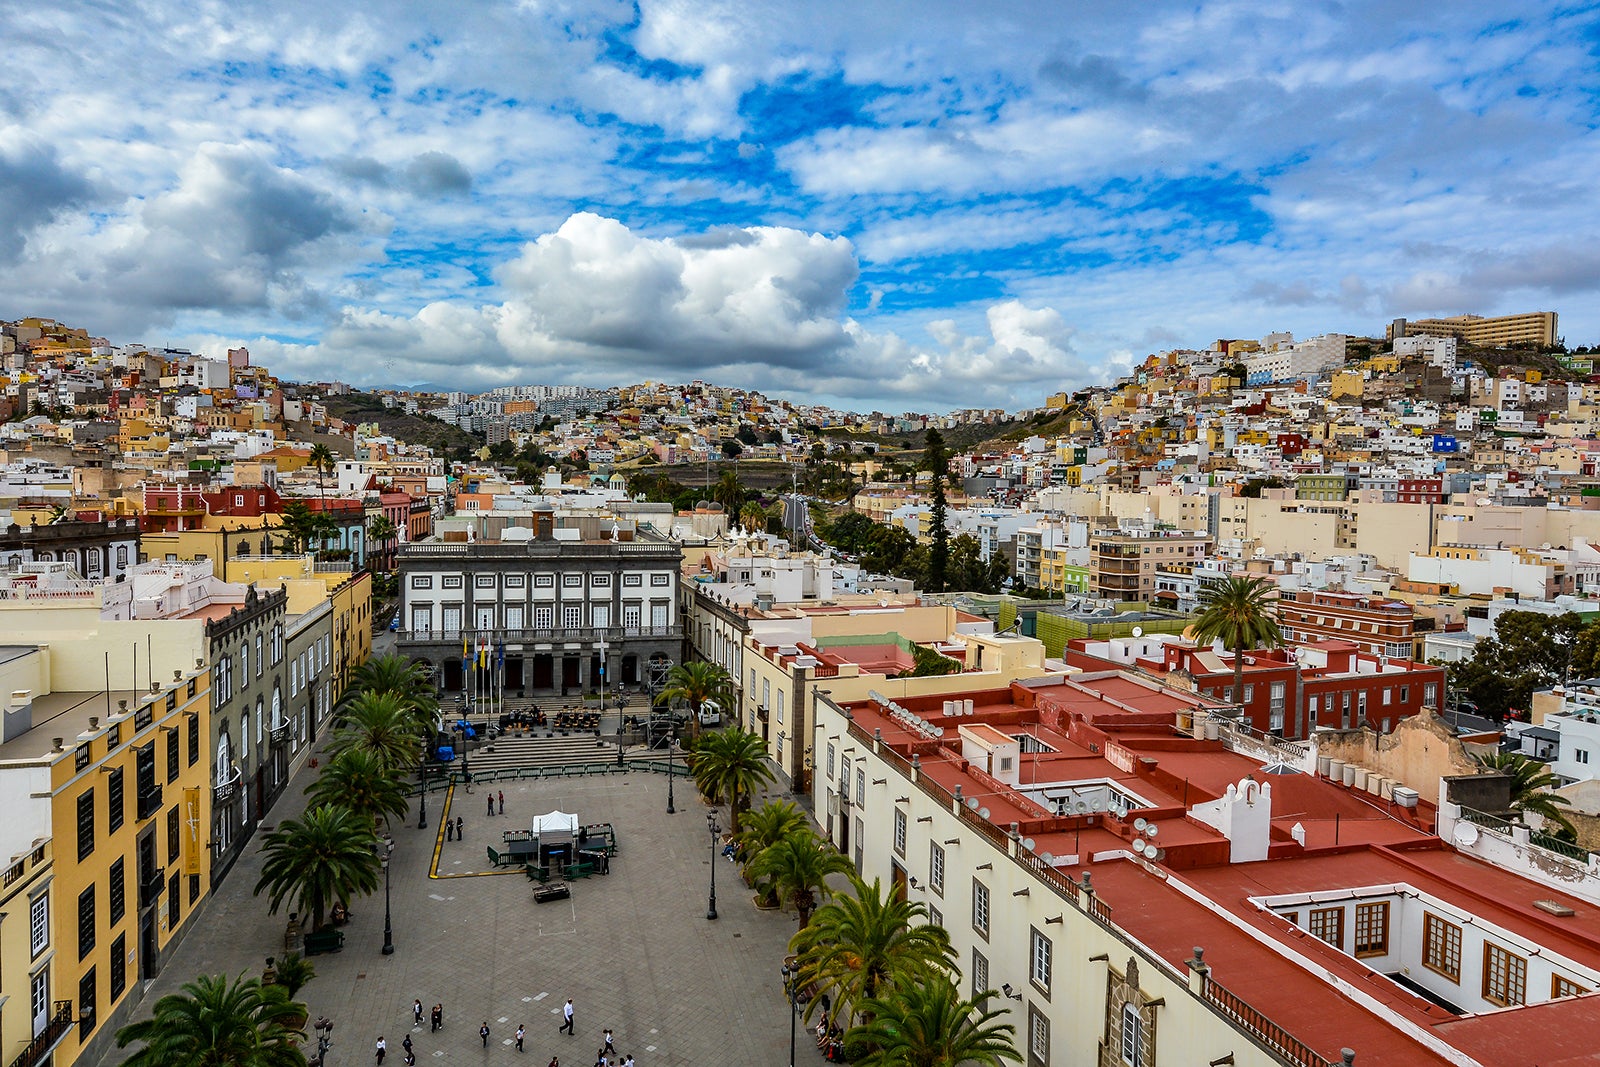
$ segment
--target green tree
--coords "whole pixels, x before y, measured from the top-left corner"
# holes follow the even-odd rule
[[[309,461],[317,473],[319,488],[319,496],[325,501],[325,487],[324,480],[327,473],[331,472],[336,464],[336,458],[330,448],[324,443],[318,442],[310,448]]]
[[[415,717],[419,731],[426,737],[439,727],[436,690],[420,664],[403,655],[390,653],[371,657],[353,672],[345,704],[365,694],[389,694],[395,696]]]
[[[732,470],[724,470],[711,491],[711,499],[723,506],[724,510],[730,517],[738,515],[743,505],[746,494],[736,472]]]
[[[866,548],[860,557],[862,565],[872,571],[917,579],[926,567],[926,554],[913,536],[902,527],[878,524],[869,536]]]
[[[928,589],[937,593],[946,591],[950,556],[946,501],[944,481],[947,475],[949,461],[942,436],[937,430],[931,429],[926,433],[923,467],[932,474],[930,518],[931,544],[928,554]]]
[[[324,513],[312,510],[304,500],[293,499],[285,502],[280,513],[280,528],[290,541],[289,547],[293,550],[303,552],[308,551],[314,539],[325,535],[329,519]]]
[[[731,709],[731,680],[726,670],[704,660],[675,665],[668,673],[665,687],[659,696],[669,701],[682,700],[691,708],[691,737],[699,737],[699,714],[706,702],[715,700],[725,711]]]
[[[788,801],[770,800],[764,804],[745,813],[740,830],[735,839],[741,850],[747,878],[770,907],[777,904],[777,893],[770,880],[758,879],[749,868],[766,849],[793,833],[810,833],[810,823],[804,812],[796,805]]]
[[[740,833],[741,813],[748,796],[761,786],[772,781],[773,772],[766,758],[765,744],[759,736],[737,727],[705,735],[693,748],[691,773],[701,793],[713,803],[729,802],[730,808],[730,832],[736,836]]]
[[[755,878],[769,881],[777,895],[795,906],[800,928],[805,929],[820,897],[830,895],[826,879],[831,875],[852,873],[854,869],[852,862],[807,828],[783,837],[762,851],[748,866],[749,873]]]
[[[1575,829],[1567,816],[1572,805],[1565,797],[1553,791],[1560,783],[1546,764],[1516,753],[1495,753],[1479,757],[1479,762],[1485,769],[1506,775],[1511,780],[1510,809],[1521,817],[1530,814],[1541,816],[1547,826],[1555,826],[1566,836],[1575,837]]]
[[[880,526],[866,515],[853,511],[848,511],[827,527],[826,538],[833,547],[841,551],[853,554],[859,554],[865,550],[874,531]]]
[[[310,981],[316,976],[313,964],[300,953],[291,952],[276,962],[274,982],[284,988],[288,995],[292,998]]]
[[[420,757],[423,735],[418,726],[417,714],[394,692],[364,692],[340,707],[339,724],[329,748],[334,757],[350,749],[364,749],[378,757],[382,765],[397,775],[405,774],[415,767]]]
[[[935,979],[897,989],[889,996],[865,1001],[861,1011],[871,1019],[852,1031],[871,1051],[855,1061],[860,1067],[966,1067],[972,1065],[999,1067],[1003,1061],[1019,1061],[1023,1058],[1014,1043],[1014,1026],[999,1021],[1006,1012],[988,1007],[993,991],[987,991],[972,1000],[963,1000],[951,980]]]
[[[1196,639],[1204,644],[1219,639],[1234,655],[1234,681],[1232,700],[1234,704],[1243,705],[1244,653],[1252,649],[1277,647],[1283,645],[1283,637],[1273,613],[1278,588],[1267,578],[1236,576],[1201,586],[1198,599],[1200,614],[1194,626]]]
[[[1579,640],[1584,628],[1580,618],[1571,612],[1553,616],[1534,612],[1508,611],[1496,618],[1494,634],[1477,641],[1472,657],[1449,667],[1450,684],[1459,692],[1467,692],[1481,713],[1501,721],[1513,714],[1524,714],[1531,705],[1532,692],[1561,680],[1581,654],[1588,655],[1589,642]]]
[[[386,764],[379,753],[365,747],[348,747],[332,757],[306,791],[316,805],[330,806],[341,804],[357,815],[386,823],[404,816],[408,807],[406,787],[397,769]]]
[[[327,910],[336,902],[347,908],[353,895],[372,893],[378,886],[381,864],[375,849],[377,839],[372,821],[341,806],[324,806],[308,809],[302,819],[285,819],[264,838],[265,861],[254,893],[268,892],[270,912],[275,914],[287,899],[294,910],[310,914],[313,929],[321,929]]]
[[[744,503],[739,514],[739,523],[748,530],[756,531],[765,530],[767,525],[767,513],[758,502],[751,500]]]
[[[835,895],[815,911],[810,922],[791,939],[789,948],[799,956],[800,982],[815,985],[832,999],[836,1018],[850,1020],[869,1000],[882,997],[895,988],[946,978],[956,965],[948,934],[942,927],[927,924],[927,906],[886,895],[878,878],[869,884],[852,874],[849,893]],[[808,1014],[819,1002],[814,998],[808,1006]]]
[[[378,515],[369,523],[369,536],[379,547],[380,555],[385,568],[393,565],[393,544],[399,533],[398,527],[385,515]]]
[[[115,1036],[118,1049],[139,1042],[143,1045],[124,1061],[124,1067],[306,1067],[299,1043],[304,1040],[305,1005],[294,1001],[285,986],[262,984],[259,979],[241,977],[230,982],[226,977],[203,975],[183,985],[180,992],[161,997],[154,1006],[152,1017],[122,1027]]]
[[[931,647],[918,644],[913,646],[913,668],[900,673],[897,677],[922,677],[947,675],[961,672],[962,668],[960,662],[939,652]]]

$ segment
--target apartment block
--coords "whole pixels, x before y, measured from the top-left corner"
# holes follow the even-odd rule
[[[1492,347],[1520,344],[1529,344],[1543,347],[1553,345],[1558,338],[1558,317],[1556,312],[1534,312],[1511,315],[1488,317],[1469,314],[1451,317],[1412,320],[1394,319],[1386,329],[1386,339],[1392,341],[1398,338],[1419,335],[1456,338],[1469,345]]]
[[[1398,600],[1330,590],[1298,590],[1279,599],[1275,610],[1285,641],[1303,643],[1334,640],[1351,642],[1364,654],[1408,660],[1414,655],[1415,636],[1414,614],[1411,605]]]
[[[1113,600],[1151,602],[1157,590],[1157,572],[1177,562],[1199,560],[1208,554],[1213,544],[1210,535],[1179,531],[1122,531],[1094,532],[1089,539],[1092,592],[1096,596]]]

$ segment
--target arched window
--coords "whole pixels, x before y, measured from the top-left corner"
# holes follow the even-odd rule
[[[281,694],[281,688],[275,683],[272,696],[272,726],[275,728],[283,724],[283,716]]]
[[[249,755],[251,712],[247,707],[241,714],[241,741],[240,745],[241,759],[248,761]]]
[[[216,755],[216,781],[218,785],[224,785],[233,780],[238,772],[233,763],[232,747],[231,738],[225,722],[219,736]]]

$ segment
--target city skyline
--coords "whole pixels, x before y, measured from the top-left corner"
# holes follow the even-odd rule
[[[241,342],[285,377],[476,390],[510,383],[704,380],[867,411],[1036,406],[1049,393],[1112,379],[1147,352],[1275,331],[1379,333],[1389,317],[1558,309],[1569,344],[1600,340],[1600,262],[1588,247],[1597,205],[1582,176],[1595,155],[1597,13],[1554,6],[1459,5],[1446,26],[1400,5],[1156,4],[1132,20],[1087,6],[1004,4],[978,21],[963,7],[713,5],[401,6],[380,22],[357,10],[296,4],[154,5],[139,15],[76,7],[9,12],[14,77],[0,91],[0,307],[77,322],[120,339],[184,345],[214,354]]]

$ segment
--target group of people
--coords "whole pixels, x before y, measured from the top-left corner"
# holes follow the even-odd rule
[[[637,1067],[631,1054],[619,1057],[615,1049],[613,1030],[609,1026],[603,1030],[602,1044],[597,1053],[595,1067]],[[563,1020],[558,1030],[575,1037],[575,1010],[572,998],[568,998],[562,1009]],[[430,1032],[437,1032],[443,1029],[443,1004],[436,1004],[430,1011]],[[402,1043],[405,1055],[404,1067],[415,1067],[416,1060],[412,1038],[408,1033]],[[387,1051],[386,1039],[380,1034],[375,1045],[375,1058],[377,1067],[382,1067]],[[526,1026],[519,1023],[514,1034],[515,1049],[519,1054],[525,1051]],[[478,1031],[483,1048],[487,1049],[491,1031],[488,1021],[484,1019]],[[424,1009],[419,998],[412,1005],[414,1026],[421,1027]],[[559,1067],[559,1056],[553,1056],[548,1067]]]
[[[505,799],[503,791],[498,791],[487,794],[487,815],[492,818],[497,814],[496,807],[496,802],[498,798],[498,814],[504,816],[504,803]]]

